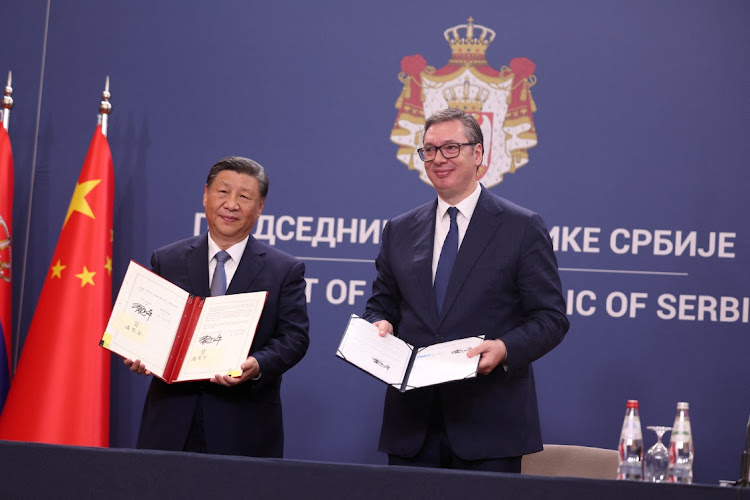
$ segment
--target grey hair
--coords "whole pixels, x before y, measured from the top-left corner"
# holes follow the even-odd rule
[[[483,134],[479,125],[473,115],[457,108],[447,108],[436,112],[427,119],[425,123],[423,136],[432,125],[452,121],[459,121],[462,125],[467,138],[468,142],[481,144],[484,151],[483,138]]]

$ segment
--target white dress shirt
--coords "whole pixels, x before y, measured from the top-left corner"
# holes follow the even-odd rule
[[[224,264],[227,287],[228,288],[235,273],[247,245],[249,239],[249,235],[241,241],[233,245],[226,250],[230,257]],[[209,231],[208,238],[208,255],[209,289],[217,263],[215,256],[222,249],[213,241]]]
[[[450,205],[439,197],[438,198],[435,225],[435,233],[433,250],[432,271],[433,284],[443,244],[450,227],[450,216],[446,213]],[[474,192],[455,206],[458,210],[457,218],[458,232],[458,244],[459,250],[474,211],[481,193],[481,187],[478,182],[477,187]]]

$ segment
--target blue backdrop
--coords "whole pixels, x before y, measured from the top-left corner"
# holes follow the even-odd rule
[[[737,478],[750,400],[748,302],[750,257],[748,175],[750,4],[742,0],[496,1],[382,1],[362,4],[340,0],[298,1],[52,1],[47,32],[45,0],[5,0],[0,8],[0,76],[12,69],[15,104],[10,131],[16,166],[15,257],[28,253],[20,331],[27,330],[94,127],[97,106],[106,75],[110,75],[113,109],[109,137],[116,172],[114,288],[116,292],[130,258],[146,265],[152,249],[202,230],[201,197],[207,169],[228,153],[252,157],[267,167],[272,185],[257,236],[306,261],[312,345],[305,359],[284,378],[286,457],[352,463],[385,463],[376,449],[384,385],[336,359],[334,353],[349,314],[362,313],[374,273],[382,222],[434,197],[434,190],[396,156],[399,148],[391,138],[403,85],[401,59],[418,54],[439,71],[452,56],[443,31],[472,19],[497,33],[486,52],[488,65],[497,71],[521,56],[533,61],[536,144],[528,148],[528,162],[490,189],[543,215],[554,238],[572,325],[561,346],[535,364],[545,442],[616,448],[626,399],[640,399],[642,425],[671,425],[677,401],[689,401],[696,448],[695,476],[698,483]],[[132,375],[116,358],[112,366],[111,446],[133,447],[148,379]],[[35,150],[36,111],[41,98],[39,132]],[[656,439],[644,429],[647,447]],[[32,187],[30,225],[26,220]]]

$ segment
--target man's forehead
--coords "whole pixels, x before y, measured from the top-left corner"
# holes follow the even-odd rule
[[[424,144],[442,144],[452,142],[465,142],[467,139],[464,129],[460,121],[453,121],[441,122],[433,125],[425,132],[424,139]]]
[[[230,170],[223,170],[217,174],[217,175],[214,179],[213,184],[226,185],[226,186],[233,185],[238,185],[241,187],[249,188],[256,187],[258,183],[257,179],[251,175]]]

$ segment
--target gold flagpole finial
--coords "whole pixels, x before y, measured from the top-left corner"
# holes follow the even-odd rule
[[[9,124],[10,110],[13,106],[13,100],[12,96],[13,90],[11,86],[12,80],[12,71],[9,71],[7,84],[4,91],[4,96],[2,99],[2,122],[3,126],[6,130],[9,130]]]
[[[109,101],[111,95],[109,91],[109,76],[106,77],[104,92],[103,90],[102,95],[102,100],[99,106],[100,116],[99,114],[102,131],[106,138],[107,134],[108,116],[111,112],[112,108],[111,104]]]

